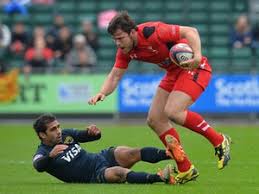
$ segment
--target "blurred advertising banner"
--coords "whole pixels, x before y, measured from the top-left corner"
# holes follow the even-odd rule
[[[162,76],[163,75],[144,75],[140,74],[142,75],[125,75],[123,79],[121,81],[118,89],[119,97],[118,95],[119,105],[119,111],[124,113],[129,112],[147,112],[151,103],[154,94]]]
[[[207,89],[198,100],[191,108],[193,111],[213,113],[234,112],[259,112],[259,75],[250,76],[252,75],[214,75]],[[120,84],[118,92],[119,108],[120,112],[147,112],[151,103],[152,99],[160,80],[163,77],[160,75],[128,75],[123,78]]]
[[[101,86],[105,78],[105,75],[31,75],[27,81],[24,76],[19,76],[18,87],[18,95],[14,96],[11,100],[7,101],[6,98],[0,98],[0,113],[39,113],[43,112],[64,113],[112,113],[117,112],[117,94],[116,92],[104,101],[99,103],[95,106],[91,106],[87,104],[88,99],[92,96],[96,94]],[[8,89],[4,90],[1,90],[1,94],[0,96],[3,96],[8,93]]]
[[[223,112],[221,113],[228,112],[226,113],[233,112],[248,112],[246,113],[255,112],[259,112],[259,75],[215,75],[206,91],[192,107],[193,110],[201,112]]]

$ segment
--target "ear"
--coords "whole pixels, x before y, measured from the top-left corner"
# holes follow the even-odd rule
[[[130,33],[129,34],[130,36],[134,36],[134,35],[136,31],[135,29],[131,29]]]
[[[42,132],[39,132],[39,135],[41,139],[45,139],[47,137],[46,133]]]

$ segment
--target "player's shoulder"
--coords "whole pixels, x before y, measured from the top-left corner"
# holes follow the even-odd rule
[[[42,143],[38,146],[37,150],[33,156],[33,163],[38,160],[38,159],[47,155],[48,155],[51,150],[51,148],[47,146]]]
[[[150,21],[152,22],[148,22],[142,23],[138,25],[138,29],[139,33],[142,33],[140,34],[144,36],[143,37],[147,39],[153,35],[159,30],[160,26],[164,24],[163,22],[159,21]]]
[[[156,27],[163,23],[164,22],[158,21],[148,21],[150,22],[145,22],[137,25],[138,29],[142,29],[146,27],[152,27],[150,26]]]
[[[38,147],[36,152],[35,155],[41,154],[42,155],[43,155],[49,152],[48,147],[45,145],[41,143]]]
[[[67,135],[72,134],[77,130],[73,128],[65,128],[67,129],[62,129],[62,135]]]
[[[65,137],[68,137],[72,136],[73,137],[77,136],[78,130],[73,128],[66,128],[68,129],[63,129],[62,132],[62,138],[65,139],[67,138]]]
[[[71,128],[67,129],[63,129],[62,131],[62,135],[63,143],[68,144],[70,144],[77,141],[75,140],[77,139],[79,134],[79,130],[74,128]]]

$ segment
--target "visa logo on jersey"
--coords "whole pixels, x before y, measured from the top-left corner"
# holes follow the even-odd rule
[[[81,149],[81,147],[77,144],[75,144],[71,149],[66,152],[64,156],[63,156],[60,158],[68,162],[71,162],[72,160],[73,159],[80,153]]]

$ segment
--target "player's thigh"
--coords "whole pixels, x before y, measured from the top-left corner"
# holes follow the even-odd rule
[[[125,146],[118,146],[114,151],[114,156],[117,163],[122,167],[127,168],[131,168],[136,162],[140,161],[141,157],[140,148],[133,148]]]
[[[175,83],[174,87],[168,98],[165,108],[166,113],[172,112],[177,113],[185,110],[197,100],[202,93],[203,93],[209,82],[211,77],[211,73],[207,71],[198,69],[191,71],[182,71],[178,77],[178,78]]]
[[[116,166],[114,167],[106,168],[104,172],[104,175],[106,182],[111,183],[122,183],[126,181],[126,177],[128,172],[130,171],[129,169],[118,166]]]
[[[165,126],[163,126],[163,124],[168,125],[169,121],[167,117],[164,112],[164,110],[169,94],[169,92],[159,87],[158,88],[155,95],[154,94],[153,100],[148,113],[148,117],[147,121],[150,127],[151,127],[156,130],[158,130],[159,125],[163,130]]]
[[[181,112],[187,109],[192,103],[193,105],[193,101],[191,96],[183,91],[181,91],[175,90],[177,91],[172,91],[169,96],[168,100],[165,107],[165,111],[167,115],[170,115],[170,113],[176,113]]]
[[[188,71],[186,70],[181,72],[177,79],[173,88],[172,92],[176,91],[180,91],[186,94],[191,97],[191,98],[194,103],[204,91],[208,85],[210,81],[211,77],[211,72],[201,69],[196,69],[192,71]]]

